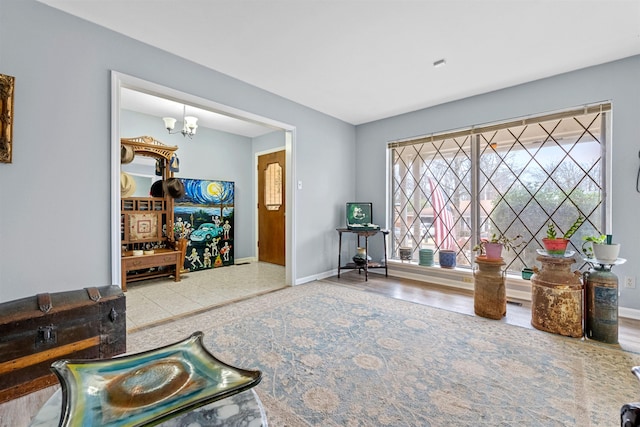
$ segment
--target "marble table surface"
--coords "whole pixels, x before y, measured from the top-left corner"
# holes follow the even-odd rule
[[[157,425],[165,427],[216,427],[220,426],[235,427],[268,427],[266,415],[262,404],[255,390],[251,389],[212,403],[166,421]],[[40,410],[31,422],[30,427],[53,427],[58,426],[62,407],[62,394],[60,388],[51,397]]]

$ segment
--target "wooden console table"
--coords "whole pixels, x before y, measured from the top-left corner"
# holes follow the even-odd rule
[[[122,290],[127,291],[127,282],[131,282],[141,280],[157,277],[162,277],[173,273],[175,282],[180,282],[180,275],[182,267],[182,254],[179,250],[167,249],[156,249],[154,254],[134,256],[132,251],[127,251],[123,253],[121,266],[122,282]],[[128,271],[148,269],[161,266],[175,266],[170,272],[164,271],[155,271],[145,272],[133,275],[127,275]]]
[[[338,278],[340,278],[340,273],[341,269],[358,269],[359,273],[364,269],[365,275],[365,281],[368,280],[368,268],[385,268],[385,277],[388,277],[387,262],[387,252],[386,237],[390,232],[387,230],[382,230],[378,229],[374,230],[360,230],[345,228],[336,228],[339,235],[339,245],[338,268]],[[360,238],[363,237],[365,242],[365,259],[368,259],[368,238],[379,233],[383,233],[384,257],[384,264],[373,262],[367,262],[362,266],[357,265],[353,262],[345,264],[343,267],[341,263],[342,241],[342,233],[352,233],[357,234],[357,244],[360,248]]]

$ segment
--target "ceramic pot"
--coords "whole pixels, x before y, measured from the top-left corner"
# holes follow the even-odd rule
[[[530,280],[533,274],[533,269],[524,267],[521,271],[521,273],[522,279],[529,280]]]
[[[399,250],[399,256],[402,261],[410,261],[412,258],[412,249],[409,247],[400,247]]]
[[[500,243],[494,243],[486,242],[488,243],[484,243],[484,247],[487,260],[488,259],[500,259],[503,247],[504,246]]]
[[[420,249],[419,252],[419,265],[424,266],[433,266],[434,264],[433,250],[431,249]]]
[[[542,238],[543,244],[548,255],[554,257],[564,257],[566,249],[570,240],[569,239],[559,238],[552,239],[546,238]]]
[[[452,250],[439,250],[439,261],[440,267],[445,268],[455,268],[456,264],[456,252]]]
[[[592,247],[594,258],[599,261],[611,262],[615,262],[618,257],[620,249],[620,244],[599,244],[593,243]]]

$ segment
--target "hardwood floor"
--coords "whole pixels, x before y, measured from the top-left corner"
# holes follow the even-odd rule
[[[407,279],[392,277],[385,278],[383,274],[369,274],[369,280],[365,281],[363,276],[354,271],[342,273],[340,278],[334,276],[324,280],[370,292],[376,293],[390,297],[435,307],[468,315],[474,315],[474,307],[473,292]],[[640,353],[640,320],[619,318],[618,337],[619,345],[610,345],[629,351]],[[508,300],[507,305],[507,315],[502,319],[496,321],[532,329],[531,320],[531,305],[530,301]]]

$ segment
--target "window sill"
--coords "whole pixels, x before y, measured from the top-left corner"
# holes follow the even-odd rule
[[[422,266],[415,262],[411,262],[396,260],[388,260],[388,267],[389,275],[404,278],[446,286],[473,291],[474,287],[473,282],[473,270],[469,267],[443,268],[437,265],[431,266]],[[522,279],[519,275],[507,274],[507,296],[511,298],[529,301],[531,300],[531,285],[529,280]]]

